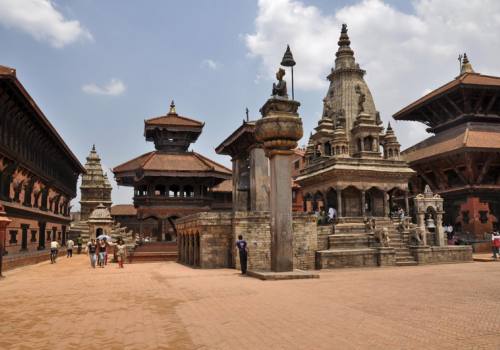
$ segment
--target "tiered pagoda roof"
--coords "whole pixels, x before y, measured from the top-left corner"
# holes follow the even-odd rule
[[[419,121],[430,127],[426,130],[436,134],[406,150],[402,153],[410,163],[423,162],[433,158],[459,153],[465,150],[484,151],[500,148],[500,77],[484,75],[474,72],[469,61],[465,55],[460,75],[451,81],[415,101],[392,116],[397,120]]]
[[[190,144],[196,141],[202,131],[204,123],[177,114],[173,100],[169,111],[166,115],[145,120],[145,140],[154,142],[156,150],[139,156],[118,166],[113,169],[118,184],[131,186],[145,177],[173,177],[212,178],[216,184],[231,178],[231,170],[195,152],[188,151]]]

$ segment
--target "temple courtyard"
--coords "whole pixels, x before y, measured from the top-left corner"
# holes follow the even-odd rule
[[[500,349],[500,262],[471,263],[421,266],[330,270],[320,272],[321,279],[282,281],[263,281],[239,275],[235,269],[202,270],[189,268],[172,262],[128,265],[122,270],[112,264],[104,269],[90,269],[86,255],[79,255],[71,259],[59,258],[57,264],[43,263],[8,271],[0,282],[0,349],[11,349],[290,349]]]

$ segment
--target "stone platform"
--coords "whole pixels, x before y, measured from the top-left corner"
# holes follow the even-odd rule
[[[287,272],[260,271],[247,271],[247,276],[254,277],[261,280],[271,280],[275,281],[280,280],[303,279],[307,279],[320,278],[319,273],[313,271],[309,271],[299,270],[295,269],[295,270]]]

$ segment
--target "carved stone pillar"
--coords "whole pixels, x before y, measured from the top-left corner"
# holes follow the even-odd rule
[[[366,194],[365,190],[361,190],[361,215],[364,217],[366,214]]]
[[[338,217],[343,217],[342,199],[342,189],[338,188],[336,189],[337,201],[337,206],[338,204],[337,213]]]
[[[405,208],[405,212],[406,216],[410,216],[409,207],[408,191],[406,191],[404,192]]]
[[[383,191],[383,202],[384,216],[387,217],[389,216],[390,212],[389,204],[388,199],[388,193],[385,191]]]
[[[270,161],[270,177],[271,245],[271,269],[276,272],[293,271],[293,247],[291,169],[291,161],[293,150],[297,145],[297,141],[303,136],[302,122],[297,113],[300,103],[286,99],[273,97],[267,101],[261,109],[262,118],[256,122],[256,139],[264,145],[266,155]]]
[[[444,246],[447,241],[445,238],[444,230],[442,224],[442,213],[437,213],[436,216],[436,228],[437,240],[437,244],[440,246]]]

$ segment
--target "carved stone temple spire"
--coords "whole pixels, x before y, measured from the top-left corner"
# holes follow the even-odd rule
[[[474,71],[470,62],[466,54],[467,53],[464,53],[461,67],[461,71],[460,73],[461,75],[465,73],[474,73]]]
[[[339,48],[336,54],[335,69],[342,68],[356,68],[355,64],[354,53],[350,46],[351,42],[347,33],[347,24],[342,24],[341,34],[338,43]]]
[[[384,156],[384,158],[389,159],[399,159],[400,151],[400,143],[399,143],[395,134],[391,126],[390,122],[389,121],[386,132],[383,138]]]

